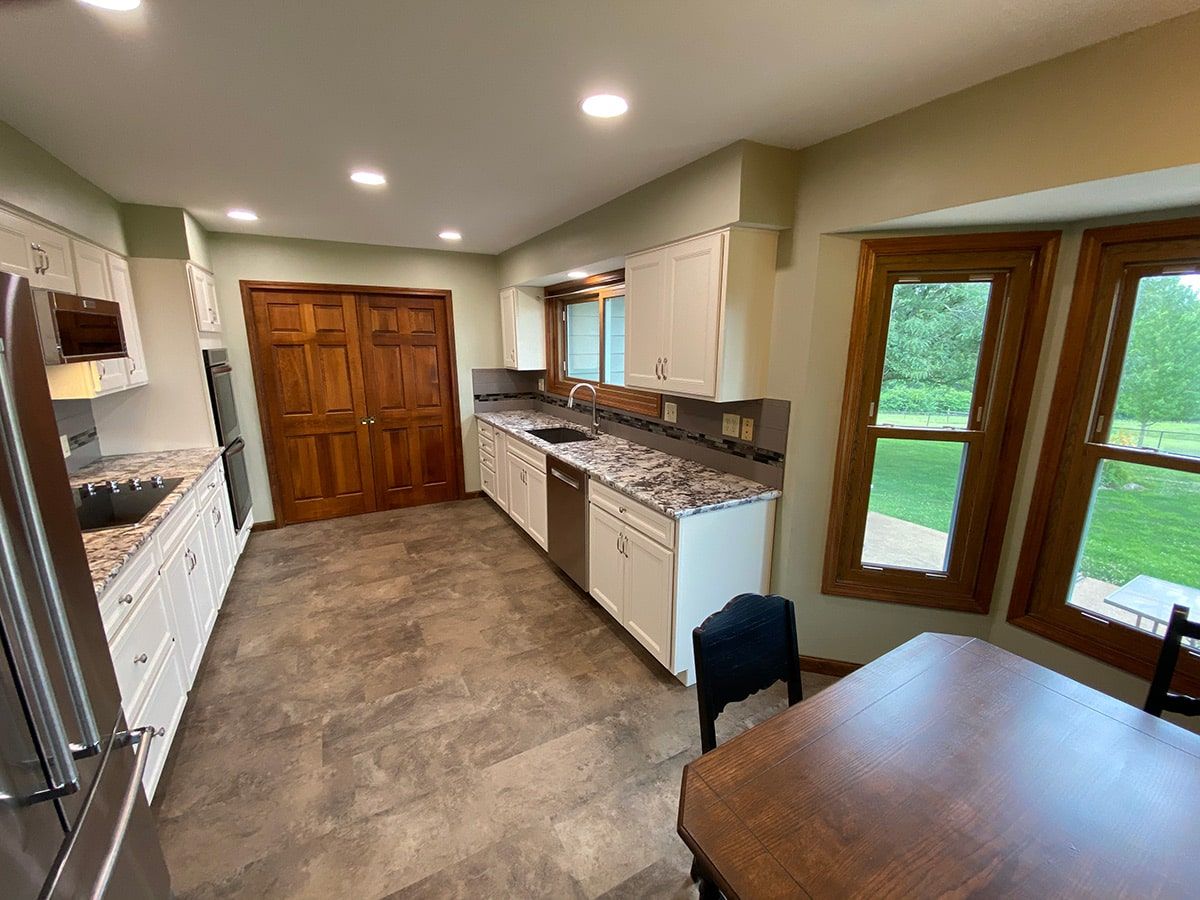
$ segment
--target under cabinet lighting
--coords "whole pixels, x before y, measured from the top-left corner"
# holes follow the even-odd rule
[[[257,221],[259,217],[255,212],[247,209],[231,209],[226,213],[229,218],[241,221]]]
[[[105,10],[122,12],[137,9],[141,4],[141,0],[80,0],[85,4]]]

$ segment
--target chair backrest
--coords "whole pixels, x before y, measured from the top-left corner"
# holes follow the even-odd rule
[[[1184,638],[1200,639],[1200,623],[1191,622],[1188,618],[1188,609],[1180,605],[1174,605],[1144,708],[1146,712],[1159,717],[1164,710],[1191,716],[1200,715],[1200,698],[1171,692],[1170,687]]]
[[[694,657],[696,669],[702,752],[708,752],[716,747],[715,721],[727,704],[740,701],[780,680],[788,684],[789,706],[803,700],[795,615],[792,601],[776,595],[743,594],[734,598],[722,609],[712,614],[693,630]]]

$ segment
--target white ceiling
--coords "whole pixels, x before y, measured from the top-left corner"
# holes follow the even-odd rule
[[[790,0],[149,0],[135,13],[105,13],[69,0],[9,0],[0,7],[0,116],[122,201],[187,207],[210,229],[484,252],[500,251],[741,137],[787,146],[807,145],[986,79],[1197,7],[1197,0]],[[583,95],[603,90],[628,95],[631,112],[617,121],[588,120],[577,109]],[[354,166],[378,166],[391,180],[382,191],[357,188],[346,177]],[[257,209],[261,222],[234,224],[223,213],[235,205]],[[435,236],[445,226],[462,230],[462,244],[447,245]]]

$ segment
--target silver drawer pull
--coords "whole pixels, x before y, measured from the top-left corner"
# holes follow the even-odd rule
[[[127,593],[121,597],[118,602],[120,604],[132,604],[134,599],[132,593]]]
[[[166,730],[164,726],[158,728],[155,732],[155,736],[160,738],[165,736]]]
[[[136,656],[135,656],[133,660],[134,664],[145,664],[148,660],[148,655],[144,652]]]
[[[618,506],[619,512],[623,514],[627,512],[626,508],[622,506]]]

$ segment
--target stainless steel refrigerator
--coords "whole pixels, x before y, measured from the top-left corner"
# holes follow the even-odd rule
[[[0,273],[0,622],[4,659],[0,664],[0,894],[7,898],[70,897],[162,898],[170,896],[169,878],[152,815],[140,785],[153,734],[151,729],[128,730],[91,579],[56,426],[29,285],[25,279]]]

